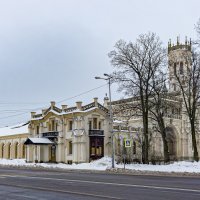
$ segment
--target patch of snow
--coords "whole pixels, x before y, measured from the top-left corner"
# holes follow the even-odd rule
[[[47,138],[28,138],[27,141],[28,139],[31,140],[33,143],[38,144],[55,144]]]
[[[111,168],[111,158],[109,157],[104,157],[100,159],[89,163],[73,164],[72,165],[60,163],[56,164],[52,163],[26,163],[24,159],[16,159],[10,160],[4,159],[0,159],[0,165],[15,166],[16,166],[39,167],[57,169],[67,169],[88,170],[95,170],[104,171]],[[126,169],[141,171],[162,172],[174,172],[181,173],[179,172],[185,173],[183,172],[190,173],[200,173],[200,162],[199,162],[180,161],[182,162],[176,162],[172,164],[164,165],[155,165],[135,164],[126,164]],[[118,168],[122,168],[125,166],[122,164],[116,164],[115,162],[115,167]]]
[[[38,117],[31,119],[32,121],[37,120],[43,119],[46,115],[47,115],[49,114],[47,113],[52,113],[56,115],[61,116],[64,114],[68,114],[79,113],[86,113],[94,110],[98,108],[99,107],[92,107],[92,108],[82,111],[83,110],[76,109],[72,111],[67,112],[63,111],[60,113],[52,109],[47,112],[45,116],[40,117]]]
[[[57,163],[59,164],[51,163],[26,163],[25,159],[15,159],[11,160],[7,159],[0,159],[0,165],[12,166],[16,166],[34,167],[39,167],[57,169],[69,169],[92,170],[96,170],[105,171],[110,163],[111,162],[110,158],[109,158],[106,157],[99,160],[88,163],[74,164],[69,165],[71,164]]]
[[[172,164],[155,165],[149,164],[150,165],[144,164],[126,164],[125,167],[127,169],[141,171],[161,172],[167,172],[172,173],[170,172],[185,173],[183,172],[190,173],[200,173],[200,162],[196,162],[182,161],[178,161],[180,162],[175,162]],[[124,166],[123,164],[119,164],[115,166],[118,168],[123,168]]]

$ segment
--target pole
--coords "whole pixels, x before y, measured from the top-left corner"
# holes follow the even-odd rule
[[[111,141],[112,155],[112,168],[116,167],[115,166],[114,161],[115,150],[114,145],[113,128],[113,115],[111,103],[111,85],[110,78],[111,80],[110,76],[108,79],[109,83],[109,98],[110,106],[109,104],[110,118],[110,124],[111,128],[110,126],[111,137]]]
[[[106,74],[103,75],[107,77],[108,78],[95,77],[95,79],[102,79],[108,81],[109,87],[109,99],[110,105],[109,105],[110,121],[110,126],[111,140],[112,156],[112,168],[116,167],[113,165],[115,165],[114,162],[115,158],[114,160],[115,152],[114,138],[113,125],[113,115],[111,103],[111,81],[110,81],[112,77],[110,75]]]

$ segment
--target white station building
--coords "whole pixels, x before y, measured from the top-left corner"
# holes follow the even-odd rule
[[[92,160],[100,158],[104,156],[109,156],[111,153],[111,140],[109,127],[109,117],[107,108],[98,103],[98,99],[95,97],[93,102],[83,106],[81,102],[76,102],[76,106],[68,108],[67,105],[62,105],[62,108],[56,107],[55,102],[51,102],[50,108],[42,110],[42,112],[38,114],[34,112],[31,113],[31,120],[26,124],[20,125],[17,127],[2,128],[0,131],[0,158],[12,159],[19,158],[26,158],[26,162],[49,162],[78,163],[89,162]]]

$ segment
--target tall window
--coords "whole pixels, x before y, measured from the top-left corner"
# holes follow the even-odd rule
[[[174,63],[174,75],[176,75],[176,63]]]
[[[101,122],[99,122],[99,129],[101,129]]]
[[[48,124],[49,131],[57,131],[58,126],[58,122],[57,124],[56,120],[52,119],[54,120],[50,120]]]
[[[137,142],[133,141],[133,153],[135,156],[136,152],[136,143]]]
[[[36,126],[36,134],[39,134],[39,126],[40,125]]]
[[[4,154],[4,144],[1,144],[1,158],[3,158]]]
[[[172,84],[174,85],[174,91],[176,91],[176,84]]]
[[[15,158],[18,158],[18,143],[16,143],[15,146]]]
[[[72,145],[72,141],[69,141],[69,154],[72,154],[73,150]]]
[[[11,143],[9,143],[7,149],[8,147],[8,159],[11,159]]]
[[[89,121],[89,130],[92,130],[92,121]]]
[[[2,158],[6,157],[5,156],[5,144],[3,144],[2,147]]]
[[[71,119],[69,122],[69,130],[72,130],[73,128],[73,121]]]
[[[180,74],[183,74],[183,62],[180,62]]]
[[[22,158],[25,158],[26,156],[26,151],[24,143],[22,146]]]
[[[93,118],[93,129],[97,129],[97,118]]]
[[[51,123],[49,121],[48,126],[48,130],[51,131]]]
[[[55,120],[53,120],[51,121],[52,125],[52,130],[50,131],[55,131]]]

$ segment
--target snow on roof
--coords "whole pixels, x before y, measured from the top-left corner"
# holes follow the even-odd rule
[[[90,108],[86,110],[80,110],[78,109],[71,111],[63,113],[64,114],[78,113],[88,113],[86,112],[92,111],[98,108],[99,107],[94,107]]]
[[[52,141],[47,138],[28,138],[25,143],[26,144],[54,144]]]
[[[98,108],[99,107],[92,107],[92,108],[82,111],[83,110],[76,109],[72,111],[67,112],[63,112],[63,111],[60,113],[57,112],[51,109],[50,111],[49,109],[49,111],[45,116],[49,113],[54,113],[55,115],[59,115],[60,116],[64,114],[68,114],[79,113],[86,113],[94,110]],[[43,117],[34,118],[31,120],[39,120],[44,118],[44,115]]]
[[[13,126],[0,128],[0,137],[3,136],[7,136],[21,134],[26,134],[30,133],[28,131],[28,123],[23,124],[25,123],[21,124],[20,124]]]
[[[125,124],[126,122],[127,121],[123,121],[115,119],[113,122],[115,124]]]

